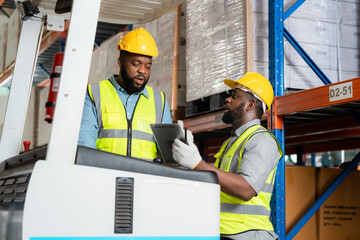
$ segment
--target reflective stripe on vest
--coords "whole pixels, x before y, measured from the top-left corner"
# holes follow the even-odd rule
[[[258,195],[247,201],[242,200],[238,198],[222,192],[221,193],[220,234],[235,234],[253,229],[273,231],[273,227],[269,219],[270,213],[270,203],[275,177],[276,167],[270,173],[263,187],[260,191]],[[237,174],[241,162],[244,149],[246,143],[255,133],[265,132],[269,133],[276,141],[280,152],[282,155],[281,147],[273,135],[260,125],[256,125],[247,129],[233,144],[225,154],[224,152],[230,140],[230,138],[222,145],[218,153],[215,155],[216,159],[215,166],[225,171]]]
[[[161,123],[162,119],[165,99],[164,94],[150,87],[146,86],[150,98],[146,98],[143,94],[140,95],[132,116],[129,121],[126,116],[126,111],[115,89],[109,80],[105,80],[93,85],[88,85],[89,94],[95,105],[97,113],[98,127],[98,139],[96,143],[96,147],[101,150],[151,161],[157,156],[157,150],[154,138],[149,124]]]

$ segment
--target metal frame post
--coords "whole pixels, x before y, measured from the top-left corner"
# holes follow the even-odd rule
[[[52,132],[48,148],[46,160],[51,161],[64,162],[73,164],[75,157],[84,101],[94,43],[95,36],[99,13],[101,0],[74,0],[73,3],[69,29],[65,48],[63,65],[53,123]]]
[[[41,13],[34,17],[22,22],[20,37],[17,52],[11,86],[6,111],[0,145],[0,171],[3,170],[3,164],[6,159],[15,156],[19,154],[28,106],[36,63],[38,54],[43,27],[43,21],[38,19],[42,17]]]
[[[284,89],[284,59],[283,26],[283,0],[269,0],[269,75],[270,81],[274,89],[274,96],[282,96]],[[274,224],[275,230],[280,240],[285,240],[285,164],[284,155],[278,163],[273,197],[275,206],[275,210],[273,213],[272,223]],[[280,144],[284,153],[284,143],[283,118],[276,115],[276,103],[274,103],[272,107],[270,122],[271,130]]]
[[[283,26],[283,22],[307,0],[298,0],[291,6],[289,10],[284,13],[283,10],[283,0],[269,0],[269,77],[274,88],[275,96],[282,96],[284,91],[284,77],[283,73],[284,67],[284,56],[283,52],[284,48],[283,43],[285,37],[293,47],[322,81],[325,84],[330,84],[331,82],[300,45]],[[300,220],[291,230],[288,235],[285,236],[285,163],[282,157],[278,165],[275,188],[275,204],[276,206],[274,223],[276,232],[279,236],[280,240],[292,239],[326,200],[336,188],[346,177],[350,173],[351,169],[355,168],[360,160],[360,154],[358,154],[347,169],[341,174],[331,186],[317,202]],[[275,99],[270,119],[271,129],[284,150],[283,116],[277,116],[276,105],[276,99]],[[315,159],[312,159],[312,165],[315,165]],[[353,117],[360,122],[358,116]]]

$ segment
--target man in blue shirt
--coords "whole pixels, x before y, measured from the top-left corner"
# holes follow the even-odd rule
[[[143,28],[139,28],[127,33],[119,43],[118,48],[120,55],[118,59],[118,63],[120,71],[119,75],[113,75],[107,80],[101,81],[97,84],[89,85],[87,94],[85,100],[78,144],[85,146],[115,153],[139,158],[150,161],[157,156],[157,151],[155,141],[150,128],[150,124],[157,123],[172,123],[169,107],[164,94],[146,85],[150,77],[152,58],[158,55],[158,53],[155,42],[151,35]]]

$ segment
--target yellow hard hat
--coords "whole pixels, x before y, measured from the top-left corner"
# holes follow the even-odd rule
[[[226,79],[225,78],[224,83],[228,86],[233,89],[239,84],[246,87],[247,88],[254,94],[259,98],[263,101],[262,102],[266,104],[268,111],[271,107],[272,101],[273,101],[274,95],[273,89],[271,83],[265,77],[260,74],[252,72],[248,72],[243,76],[236,80]]]
[[[117,44],[117,48],[120,52],[120,50],[124,50],[129,52],[156,57],[158,54],[158,52],[155,41],[151,35],[143,28],[139,28],[129,32],[120,40],[118,46]]]

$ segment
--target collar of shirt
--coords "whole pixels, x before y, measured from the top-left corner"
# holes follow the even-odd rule
[[[234,138],[234,136],[238,137],[243,133],[250,127],[254,125],[260,125],[260,119],[255,119],[251,121],[246,123],[235,130],[234,129],[231,133],[231,137],[232,135]]]
[[[116,81],[116,79],[118,76],[119,75],[114,75],[109,78],[111,79],[109,79],[112,84],[117,91],[128,94],[125,90],[125,89],[120,86]],[[147,98],[149,98],[148,92],[146,86],[142,91],[138,93],[134,93],[135,95],[139,95],[142,94]]]

